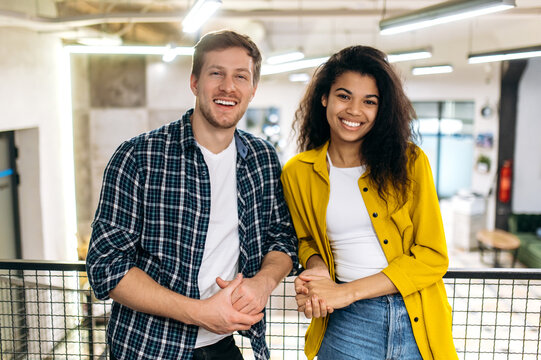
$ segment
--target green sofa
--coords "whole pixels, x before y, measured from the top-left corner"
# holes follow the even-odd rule
[[[541,228],[541,214],[512,214],[509,219],[509,231],[517,236],[521,242],[518,252],[517,257],[520,262],[526,266],[532,268],[541,268],[541,238],[537,234],[538,229]]]

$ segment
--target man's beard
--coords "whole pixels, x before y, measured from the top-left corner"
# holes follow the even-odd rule
[[[244,113],[240,114],[237,110],[237,113],[231,115],[235,115],[232,120],[225,123],[218,120],[213,114],[211,108],[200,103],[199,106],[202,115],[210,125],[217,128],[224,129],[229,129],[235,127],[238,123],[242,117]],[[238,107],[238,102],[237,105]]]

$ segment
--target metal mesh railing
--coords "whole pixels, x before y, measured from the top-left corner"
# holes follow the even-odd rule
[[[448,293],[448,297],[453,309],[453,334],[455,345],[461,359],[538,359],[541,354],[540,348],[541,334],[541,269],[514,269],[502,270],[490,269],[485,271],[457,270],[449,271],[444,279]]]
[[[0,360],[21,359],[106,359],[106,349],[105,330],[110,303],[98,301],[93,297],[86,280],[84,263],[33,262],[19,261],[0,261]]]
[[[86,280],[84,262],[68,263],[51,262],[7,261],[0,260],[0,359],[108,359],[105,331],[110,304],[94,298]],[[449,270],[444,279],[450,302],[453,308],[453,335],[460,359],[539,359],[541,352],[541,269],[490,269],[485,271],[473,270]],[[286,278],[272,294],[267,307],[267,342],[271,350],[271,359],[305,359],[303,352],[305,334],[309,321],[297,311],[294,297],[293,278]],[[253,358],[248,339],[235,335],[236,340],[246,359]]]

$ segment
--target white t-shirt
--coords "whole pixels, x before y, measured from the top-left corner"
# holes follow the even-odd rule
[[[238,261],[240,253],[238,227],[237,196],[236,165],[237,151],[234,138],[230,145],[220,153],[215,154],[198,144],[204,157],[209,173],[211,188],[211,201],[210,218],[202,263],[198,275],[199,290],[201,299],[209,298],[220,290],[215,280],[218,276],[225,280],[234,280],[238,270]],[[213,344],[230,335],[231,334],[216,334],[200,327],[197,335],[196,348]]]
[[[329,175],[330,183],[330,194],[326,217],[327,231],[335,264],[335,271],[337,279],[344,282],[349,282],[378,273],[385,268],[388,264],[372,224],[358,185],[358,180],[365,171],[364,166],[348,168],[337,168],[332,165],[330,157],[327,155],[330,167]]]

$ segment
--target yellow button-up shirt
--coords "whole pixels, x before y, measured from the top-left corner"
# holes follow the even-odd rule
[[[428,159],[422,150],[417,148],[418,155],[408,169],[411,186],[406,204],[399,209],[393,197],[389,196],[386,203],[378,195],[377,189],[370,183],[367,172],[359,178],[358,184],[372,223],[389,265],[382,271],[395,285],[403,297],[411,322],[415,338],[423,359],[458,359],[451,332],[452,323],[451,310],[442,279],[448,268],[448,257],[438,200]],[[282,176],[285,198],[288,204],[299,241],[299,259],[304,268],[311,255],[320,255],[329,268],[331,279],[335,279],[334,262],[326,229],[326,214],[330,190],[326,158],[328,142],[321,147],[301,153],[291,159],[284,167]],[[313,319],[305,337],[305,352],[309,360],[313,359],[319,350],[328,322],[327,317]]]

